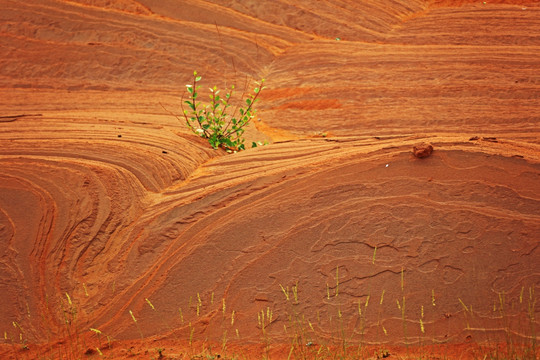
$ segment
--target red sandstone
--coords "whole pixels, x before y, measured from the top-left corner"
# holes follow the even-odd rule
[[[52,357],[69,356],[75,330],[91,356],[97,346],[111,359],[136,354],[148,358],[161,346],[172,359],[210,344],[219,349],[226,330],[229,351],[259,358],[263,351],[257,315],[270,309],[274,315],[267,328],[272,358],[287,358],[291,341],[283,327],[292,328],[286,315],[294,309],[312,324],[306,343],[332,345],[339,314],[353,345],[361,341],[403,355],[405,342],[413,344],[410,351],[433,351],[454,358],[472,357],[485,340],[499,343],[504,325],[524,344],[531,340],[530,318],[540,319],[538,306],[527,314],[528,299],[537,300],[540,283],[540,105],[540,8],[536,1],[341,1],[139,0],[40,0],[30,1],[0,0],[0,291],[3,297],[0,312],[0,358],[33,358],[42,352]],[[261,95],[258,115],[247,134],[247,143],[267,140],[272,144],[230,155],[211,149],[159,105],[178,114],[180,97],[194,69],[202,75],[205,88],[265,78],[268,87]],[[437,150],[422,162],[410,156],[412,146],[429,142]],[[282,290],[298,285],[298,303],[291,306]],[[68,327],[65,320],[71,306],[78,311]],[[444,343],[437,347],[418,347],[419,341]],[[499,303],[503,296],[506,305],[503,324]],[[196,349],[186,345],[192,328]],[[405,323],[399,309],[406,299]],[[91,328],[102,330],[101,344]],[[116,340],[109,350],[105,334]]]

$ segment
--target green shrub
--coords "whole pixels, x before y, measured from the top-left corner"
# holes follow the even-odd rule
[[[255,83],[258,85],[254,89],[252,94],[248,94],[246,98],[241,100],[245,102],[245,106],[235,106],[231,113],[232,104],[230,102],[235,89],[234,85],[227,89],[224,96],[220,96],[220,90],[215,86],[210,89],[210,102],[206,104],[202,103],[198,98],[200,85],[197,84],[201,80],[196,71],[193,74],[193,83],[185,86],[190,98],[182,103],[182,107],[183,113],[187,126],[196,134],[207,139],[212,147],[216,149],[220,147],[230,151],[239,151],[245,149],[243,135],[245,128],[255,115],[254,105],[258,100],[259,93],[264,89],[264,79]],[[183,103],[188,104],[189,110],[184,110]]]

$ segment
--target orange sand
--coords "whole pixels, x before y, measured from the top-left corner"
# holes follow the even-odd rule
[[[101,347],[106,358],[157,357],[156,347],[170,358],[182,358],[212,346],[216,355],[227,335],[227,352],[259,359],[264,351],[260,312],[273,315],[265,330],[271,358],[288,358],[295,324],[304,330],[298,349],[318,349],[345,334],[351,344],[388,348],[391,355],[432,351],[448,358],[467,358],[486,350],[481,346],[504,342],[507,328],[517,342],[528,344],[539,336],[531,328],[531,318],[540,319],[538,305],[527,314],[528,302],[537,300],[540,286],[540,8],[536,1],[360,1],[121,0],[0,0],[0,293],[0,358],[32,359],[43,353],[48,358],[99,357],[94,347]],[[211,149],[160,106],[180,114],[180,97],[194,70],[202,74],[204,88],[266,78],[257,117],[247,133],[247,142],[268,140],[272,144],[231,155]],[[420,160],[412,155],[414,145],[432,143],[433,155]],[[291,296],[296,285],[298,302],[287,301],[281,287]],[[112,349],[106,349],[106,334],[114,340]],[[100,344],[91,327],[103,332]],[[195,347],[186,344],[192,331]],[[297,313],[302,325],[288,318]]]

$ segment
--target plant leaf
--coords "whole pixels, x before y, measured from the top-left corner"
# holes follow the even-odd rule
[[[186,103],[187,103],[192,110],[195,110],[195,108],[192,102],[188,101],[183,101]]]

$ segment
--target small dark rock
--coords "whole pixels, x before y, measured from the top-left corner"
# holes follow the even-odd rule
[[[168,154],[168,152],[164,150],[161,152],[164,154]]]
[[[118,134],[117,137],[120,138],[123,136],[120,134]]]
[[[424,158],[428,157],[432,154],[433,150],[433,146],[430,144],[421,143],[423,144],[415,145],[413,148],[413,153],[415,157],[420,158]]]

